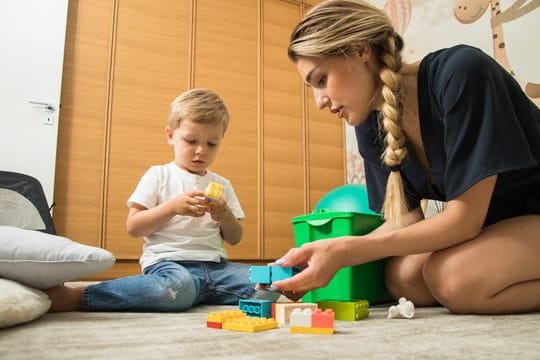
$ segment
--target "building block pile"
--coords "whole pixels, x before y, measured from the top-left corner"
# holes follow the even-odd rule
[[[256,332],[274,329],[280,325],[290,325],[290,333],[311,334],[324,334],[329,335],[334,334],[334,320],[360,320],[369,316],[369,302],[365,300],[357,300],[345,301],[327,300],[314,303],[290,302],[275,302],[268,299],[239,299],[238,309],[212,312],[207,315],[206,322],[207,327],[211,328],[245,332]],[[251,283],[270,284],[274,281],[294,276],[296,269],[276,266],[251,266],[250,271],[250,279]]]

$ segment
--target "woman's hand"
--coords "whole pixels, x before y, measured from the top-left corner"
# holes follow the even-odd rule
[[[303,269],[300,273],[288,279],[275,282],[271,285],[292,300],[299,298],[307,291],[322,287],[328,284],[339,269],[345,266],[350,261],[348,258],[350,254],[345,237],[319,240],[302,245],[300,248],[294,248],[290,250],[280,259],[273,264],[285,267],[290,267],[294,266]]]

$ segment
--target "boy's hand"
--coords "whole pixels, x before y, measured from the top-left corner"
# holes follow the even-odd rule
[[[221,222],[234,215],[223,198],[218,199],[220,200],[214,201],[208,201],[207,206],[207,211],[211,216],[213,220],[217,222]]]
[[[204,193],[200,191],[192,191],[176,196],[170,200],[172,205],[173,211],[176,215],[182,215],[187,216],[200,217],[204,215],[209,205],[208,200],[204,198]]]

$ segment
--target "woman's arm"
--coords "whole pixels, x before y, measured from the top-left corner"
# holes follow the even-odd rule
[[[416,210],[411,213],[408,221],[413,222],[408,226],[401,228],[394,228],[390,225],[383,225],[375,231],[367,235],[361,236],[346,236],[332,239],[320,240],[305,244],[301,248],[292,249],[281,259],[275,262],[282,266],[298,266],[306,268],[300,273],[289,279],[272,284],[280,290],[301,292],[325,286],[340,268],[359,264],[391,256],[400,256],[419,253],[432,252],[453,246],[473,238],[479,234],[482,228],[496,181],[496,176],[492,176],[477,183],[456,199],[448,202],[444,211],[430,218],[415,222],[419,215]]]
[[[385,256],[399,256],[418,253],[432,252],[453,246],[476,237],[482,229],[496,182],[497,176],[491,176],[480,181],[471,187],[456,199],[447,202],[444,211],[424,220],[398,230],[378,236],[375,234],[366,236],[366,240],[370,241],[370,247],[373,254],[381,254]]]
[[[403,224],[400,226],[387,222],[383,223],[369,234],[374,235],[388,233],[413,224],[420,221],[424,219],[424,215],[420,207],[418,207],[405,215],[403,220]]]

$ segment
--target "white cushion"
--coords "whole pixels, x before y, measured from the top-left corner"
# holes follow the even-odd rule
[[[48,311],[51,305],[51,301],[45,293],[39,290],[31,288],[10,280],[0,279],[0,328],[7,327],[26,322],[31,321],[41,316]]]
[[[103,271],[111,267],[115,261],[114,255],[103,249],[77,243],[67,238],[48,234],[32,230],[27,230],[9,226],[0,226],[0,278],[10,279],[37,289],[45,289],[62,284],[67,281],[73,280]]]

